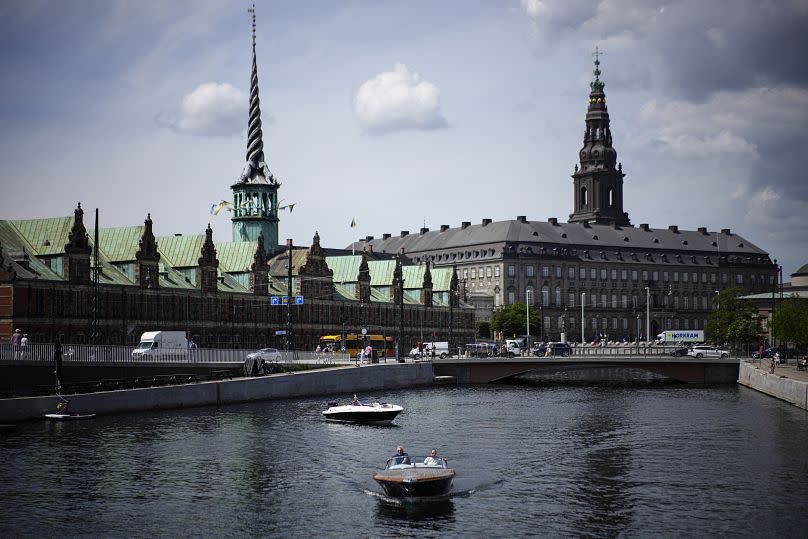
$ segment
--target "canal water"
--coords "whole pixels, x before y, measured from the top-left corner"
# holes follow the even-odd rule
[[[329,397],[113,416],[62,424],[30,423],[0,437],[0,536],[9,537],[93,536],[98,537],[264,536],[281,537],[451,537],[712,536],[805,537],[808,532],[808,412],[736,385],[713,388],[640,386],[584,387],[513,385],[509,386],[444,387],[394,391],[374,396],[403,405],[405,410],[390,428],[325,423],[320,413]],[[435,446],[458,472],[450,498],[406,504],[385,498],[370,477],[400,443],[411,454],[423,455]]]

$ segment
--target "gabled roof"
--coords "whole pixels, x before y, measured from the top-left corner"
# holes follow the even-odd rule
[[[103,251],[110,262],[124,262],[135,261],[135,255],[139,247],[139,243],[144,231],[144,226],[130,226],[132,227],[104,228],[99,229],[99,249]],[[94,230],[87,230],[91,244],[94,238]]]
[[[340,283],[355,283],[357,280],[362,257],[359,255],[347,255],[345,256],[326,256],[326,263],[333,273],[333,281],[335,284]]]
[[[182,268],[196,267],[201,254],[201,250],[205,239],[204,233],[199,235],[183,235],[165,236],[157,237],[156,241],[161,258],[165,258],[166,262],[173,267]]]
[[[252,265],[257,247],[257,242],[226,242],[224,243],[215,243],[219,265],[219,269],[226,272],[249,272]]]

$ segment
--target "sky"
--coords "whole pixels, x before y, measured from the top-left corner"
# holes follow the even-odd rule
[[[295,207],[280,214],[279,241],[308,246],[317,230],[325,247],[343,247],[361,237],[493,219],[566,220],[573,209],[572,171],[582,144],[594,49],[598,46],[615,148],[625,173],[624,205],[633,224],[733,230],[771,254],[783,267],[785,279],[808,260],[808,182],[803,161],[808,132],[808,71],[800,54],[808,48],[808,0],[680,0],[318,1],[292,2],[256,1],[258,70],[265,150],[270,169],[282,183],[278,196]],[[0,219],[27,219],[71,215],[78,201],[88,211],[99,207],[101,227],[140,225],[150,212],[157,235],[201,234],[210,222],[216,241],[231,241],[229,213],[210,214],[211,204],[228,199],[245,162],[249,80],[252,57],[250,3],[228,1],[0,0]]]

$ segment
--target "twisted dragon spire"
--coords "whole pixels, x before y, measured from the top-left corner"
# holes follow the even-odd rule
[[[252,14],[252,64],[249,103],[248,128],[248,139],[246,157],[246,164],[238,181],[248,183],[277,183],[266,163],[263,149],[262,132],[256,53],[256,23],[255,6],[247,11]]]

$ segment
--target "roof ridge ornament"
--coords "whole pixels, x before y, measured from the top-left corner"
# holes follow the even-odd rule
[[[599,78],[601,72],[599,68],[600,63],[599,56],[604,53],[598,49],[597,45],[593,54],[594,58],[594,63],[595,67],[592,73],[595,75],[595,79],[590,83],[590,87],[593,92],[602,92],[605,85]]]

